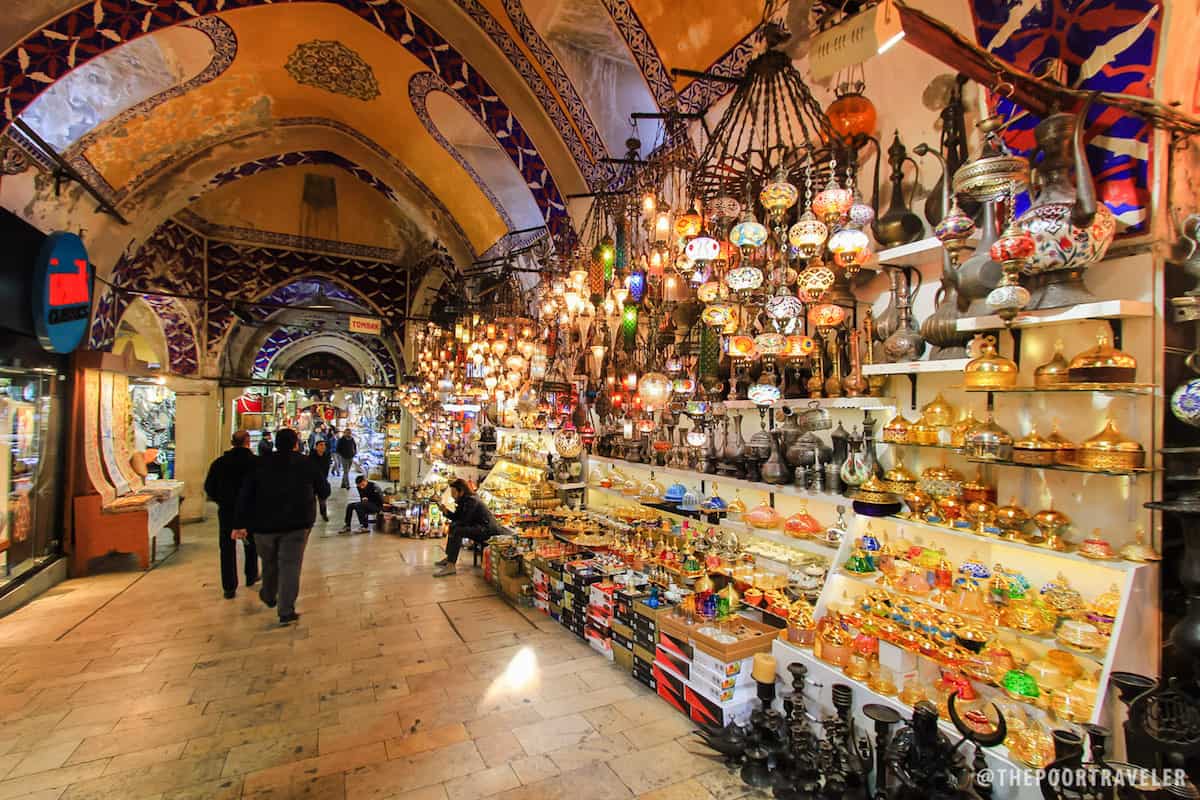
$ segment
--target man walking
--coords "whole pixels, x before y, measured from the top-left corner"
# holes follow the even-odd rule
[[[355,482],[359,493],[359,501],[347,505],[345,513],[344,526],[340,533],[349,533],[351,529],[351,520],[352,514],[357,514],[360,526],[359,533],[365,533],[369,531],[368,518],[369,514],[377,514],[382,510],[383,504],[382,495],[377,485],[369,480],[363,475],[358,475]]]
[[[258,455],[262,456],[270,454],[273,450],[272,441],[272,435],[269,429],[264,428],[261,433],[260,440],[258,446]]]
[[[316,442],[325,440],[324,424],[318,421],[314,426],[309,435],[307,443],[307,452],[311,454],[315,451]]]
[[[247,431],[239,430],[233,434],[231,441],[232,447],[211,464],[204,483],[204,490],[207,496],[218,504],[219,549],[222,585],[225,599],[234,599],[238,585],[237,570],[237,543],[232,537],[239,494],[244,481],[255,469],[257,459],[250,449],[250,436]],[[259,575],[257,550],[252,539],[244,539],[243,543],[245,580],[247,588],[257,582]]]
[[[348,427],[343,430],[342,435],[337,444],[337,453],[341,468],[342,476],[341,488],[350,489],[350,476],[357,450],[357,444]]]
[[[313,460],[320,474],[327,479],[329,473],[332,456],[327,447],[324,437],[316,440],[313,450],[309,453],[309,458]],[[323,521],[327,522],[329,521],[326,498],[318,498],[319,510]]]
[[[339,439],[337,430],[335,425],[331,423],[328,427],[326,434],[327,450],[331,458],[332,468],[331,475],[336,476],[340,475],[340,460],[336,456],[337,445]]]
[[[328,482],[313,460],[299,453],[299,437],[294,430],[283,428],[276,432],[274,453],[260,458],[256,469],[243,484],[237,507],[237,529],[233,531],[234,538],[245,539],[251,532],[262,559],[262,586],[259,593],[260,599],[270,608],[278,607],[280,625],[286,625],[299,619],[295,607],[305,546],[316,516],[316,499],[328,497],[330,490]]]

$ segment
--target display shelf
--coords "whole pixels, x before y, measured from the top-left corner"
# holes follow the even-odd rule
[[[584,482],[579,482],[563,483],[555,481],[550,481],[551,486],[561,491],[578,490],[587,488],[587,484]]]
[[[950,451],[961,454],[964,449],[953,445],[934,444],[906,443],[883,441],[876,442],[876,444],[889,446]]]
[[[832,409],[875,410],[882,411],[896,408],[896,400],[891,397],[876,397],[865,396],[861,397],[813,398],[794,398],[780,399],[767,408],[776,409],[785,407],[792,408],[815,408]],[[735,400],[723,402],[726,409],[758,409],[757,405],[749,400]]]
[[[1126,561],[1122,559],[1105,560],[1088,558],[1076,552],[1066,551],[1058,551],[1024,542],[979,534],[971,530],[945,526],[901,516],[876,517],[880,521],[889,521],[903,527],[971,542],[980,546],[995,547],[1015,551],[1020,551],[1037,557],[1083,563],[1103,568],[1124,572],[1146,567],[1146,564]]]
[[[819,493],[801,489],[789,484],[777,485],[749,481],[717,474],[700,473],[694,471],[668,467],[661,467],[606,457],[589,455],[588,460],[606,464],[617,468],[632,467],[652,471],[658,476],[670,476],[684,480],[713,482],[722,487],[729,487],[746,491],[754,491],[796,497],[823,502],[846,505],[850,504],[850,498],[843,495],[825,492]]]
[[[944,249],[941,241],[932,236],[917,241],[880,250],[876,253],[864,264],[864,268],[878,270],[885,266],[908,266],[913,267],[925,264],[929,264],[941,259]],[[973,237],[967,241],[971,243],[978,241],[978,237]]]
[[[966,358],[959,359],[927,360],[889,363],[883,364],[863,365],[861,369],[864,376],[883,375],[902,375],[940,373],[962,373],[970,359]]]
[[[980,458],[968,456],[967,462],[985,465],[991,465],[1024,469],[1041,469],[1116,477],[1134,477],[1155,472],[1156,468],[1140,468],[1128,470],[1098,470],[1064,464],[1033,465],[1010,461]]]
[[[722,527],[728,527],[736,532],[740,531],[743,535],[756,537],[782,545],[795,548],[816,555],[826,558],[832,558],[837,552],[840,545],[832,544],[827,544],[819,540],[793,537],[779,531],[756,529],[742,523],[735,523],[728,525],[723,520]],[[735,524],[739,528],[733,528]]]
[[[1051,649],[1064,647],[1054,636],[1044,636],[1005,626],[996,625],[995,629],[1001,633],[1010,635]],[[924,596],[912,595],[892,589],[891,591],[898,596],[902,596],[940,611],[953,613],[980,623],[987,624],[982,618],[953,609],[941,603]],[[840,579],[865,588],[880,588],[881,584],[870,576],[862,576],[847,572],[840,568],[830,569],[828,583],[834,579]],[[1104,653],[1089,653],[1071,649],[1070,652],[1077,657],[1102,666],[1105,662],[1108,650],[1112,647],[1113,643],[1111,639],[1106,645]]]
[[[1092,320],[1142,318],[1154,317],[1154,307],[1152,303],[1132,300],[1105,300],[1091,303],[1078,304],[1067,308],[1027,311],[1020,313],[1013,321],[1011,326],[1007,326],[999,316],[991,315],[959,318],[956,323],[958,332],[972,332],[993,331],[1007,327],[1025,328]]]
[[[1000,388],[950,387],[961,388],[967,393],[1012,394],[1073,393],[1085,392],[1091,393],[1135,395],[1150,395],[1156,391],[1156,386],[1152,384],[1106,384],[1068,383],[1045,388],[1029,386],[1021,386]]]

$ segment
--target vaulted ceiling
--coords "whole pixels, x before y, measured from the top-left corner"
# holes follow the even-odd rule
[[[44,230],[82,229],[100,275],[123,286],[207,294],[222,281],[186,273],[214,270],[206,255],[216,241],[253,249],[254,263],[311,263],[269,251],[277,247],[342,259],[303,275],[274,271],[260,289],[311,276],[354,283],[341,269],[351,260],[360,270],[405,272],[404,280],[373,279],[378,291],[359,292],[362,303],[417,312],[453,269],[428,270],[432,255],[440,252],[458,268],[505,248],[509,232],[541,228],[559,239],[573,236],[566,195],[602,188],[614,174],[605,157],[624,155],[626,138],[637,134],[646,152],[655,142],[657,125],[631,126],[629,112],[702,108],[726,87],[670,79],[671,67],[736,69],[747,60],[762,13],[762,0],[729,0],[716,9],[703,0],[320,0],[285,2],[266,0],[30,0],[0,21],[0,97],[7,134],[0,170],[0,203]],[[237,321],[224,309],[184,297],[170,303],[185,329],[166,333],[187,351],[171,360],[212,368]],[[79,185],[52,180],[54,167],[36,138],[54,148],[125,220],[103,213]],[[110,296],[93,324],[93,346],[110,343],[126,301]],[[386,287],[403,287],[403,298],[380,297]]]

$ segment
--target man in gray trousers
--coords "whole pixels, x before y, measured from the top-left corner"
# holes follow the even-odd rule
[[[237,507],[236,528],[231,535],[236,540],[252,535],[262,562],[262,586],[259,593],[260,599],[270,608],[278,607],[280,625],[286,625],[300,619],[295,609],[304,552],[310,531],[315,521],[317,498],[329,498],[330,485],[313,460],[300,454],[299,437],[294,430],[283,428],[276,431],[274,452],[259,458],[254,472],[243,481]]]

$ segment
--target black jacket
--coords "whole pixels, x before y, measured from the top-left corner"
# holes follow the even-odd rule
[[[369,503],[381,510],[383,506],[383,498],[380,490],[374,482],[368,481],[364,487],[358,489],[360,502]]]
[[[315,448],[309,454],[309,458],[313,460],[322,475],[327,476],[330,470],[332,459],[331,451],[327,448],[323,456],[318,454]]]
[[[255,469],[258,460],[248,447],[235,447],[228,450],[211,464],[204,483],[204,491],[209,498],[217,503],[222,516],[228,515],[232,516],[236,508],[241,488],[245,480]]]
[[[315,498],[328,498],[331,489],[324,474],[320,473],[314,460],[294,451],[290,452],[276,452],[258,458],[257,467],[242,486],[237,507],[236,526],[254,533],[270,533],[311,529],[315,521],[316,511]]]
[[[465,495],[457,501],[455,511],[446,511],[446,516],[456,526],[462,527],[477,528],[490,534],[500,533],[500,527],[491,512],[476,494]]]
[[[337,444],[337,453],[344,458],[354,458],[357,453],[357,445],[355,440],[351,437],[343,436],[338,439]]]
[[[258,445],[258,452],[259,456],[264,456],[272,453],[274,449],[272,440],[269,433],[264,433]]]

